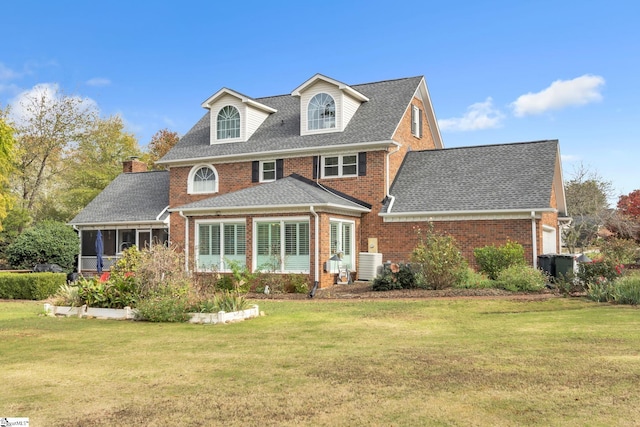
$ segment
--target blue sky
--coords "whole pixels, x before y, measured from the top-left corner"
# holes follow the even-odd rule
[[[640,188],[639,160],[640,126],[640,1],[452,1],[442,2],[334,1],[314,2],[292,1],[255,2],[181,1],[112,1],[108,2],[23,0],[3,4],[3,42],[0,51],[0,106],[14,105],[34,88],[59,88],[66,94],[90,98],[105,116],[119,113],[144,147],[155,132],[166,127],[183,135],[205,112],[199,104],[223,86],[253,97],[287,94],[317,72],[352,85],[424,74],[446,147],[551,139],[560,139],[565,179],[569,179],[581,163],[612,184],[619,195]]]

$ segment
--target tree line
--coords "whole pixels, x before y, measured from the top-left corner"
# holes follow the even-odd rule
[[[24,230],[47,221],[68,222],[110,183],[122,170],[122,161],[132,157],[138,157],[147,163],[150,169],[155,168],[155,163],[179,140],[178,133],[163,129],[154,134],[144,151],[133,133],[127,131],[123,119],[117,115],[101,117],[94,102],[79,97],[67,95],[60,91],[32,91],[29,96],[22,98],[14,112],[9,106],[0,109],[0,265],[5,258],[5,251]]]

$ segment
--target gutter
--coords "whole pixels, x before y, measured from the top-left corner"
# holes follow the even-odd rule
[[[459,211],[455,210],[449,211],[423,211],[413,212],[385,213],[379,213],[379,216],[400,217],[430,216],[449,216],[489,214],[512,214],[516,213],[521,214],[528,214],[533,211],[530,209],[504,209],[500,210],[469,210]],[[545,208],[541,209],[537,209],[533,212],[543,213],[541,212],[556,212],[556,209],[552,208]]]

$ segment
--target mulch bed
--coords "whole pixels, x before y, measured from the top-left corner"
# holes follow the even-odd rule
[[[516,293],[498,289],[459,289],[453,288],[441,290],[408,289],[404,290],[380,291],[373,291],[371,282],[356,282],[349,285],[335,285],[329,288],[318,289],[312,299],[306,294],[273,294],[249,293],[246,298],[251,299],[276,300],[342,300],[364,299],[368,300],[381,299],[419,299],[442,298],[452,299],[473,298],[499,298],[523,300],[536,300],[552,298],[559,296],[549,291],[544,291],[540,293]]]

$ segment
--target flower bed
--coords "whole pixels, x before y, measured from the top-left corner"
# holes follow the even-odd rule
[[[90,318],[124,320],[131,320],[135,319],[136,310],[126,307],[123,309],[114,309],[87,307],[86,304],[80,307],[60,306],[56,306],[49,304],[44,304],[44,309],[46,314],[52,316],[74,316],[82,318]],[[259,306],[254,304],[251,308],[234,312],[227,312],[221,311],[217,313],[190,313],[191,317],[189,322],[196,324],[211,324],[235,322],[259,316]]]

